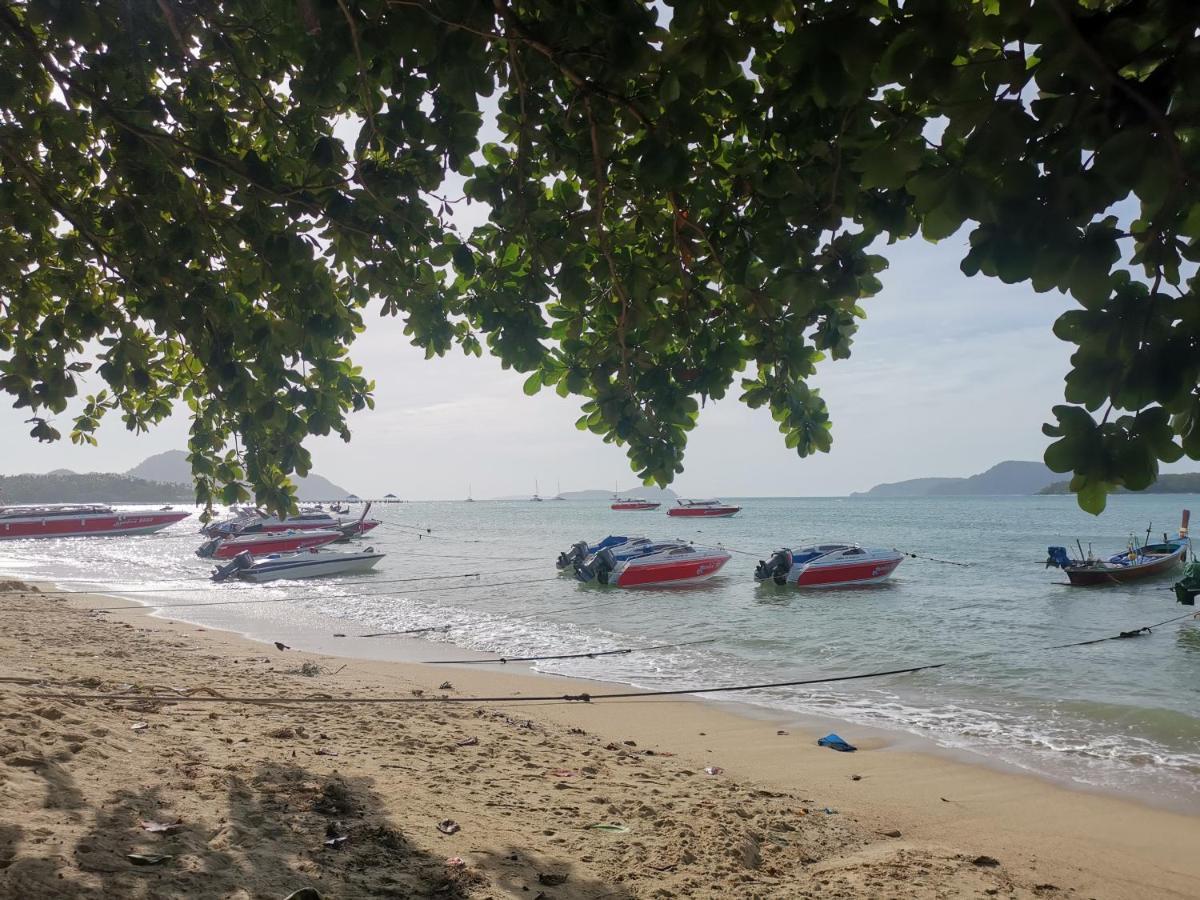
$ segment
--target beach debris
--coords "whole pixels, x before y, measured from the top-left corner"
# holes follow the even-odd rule
[[[473,746],[480,744],[478,738],[474,736],[470,736],[456,742],[456,746],[462,747]]]
[[[274,641],[274,646],[280,651],[284,651],[292,648],[279,641]]]
[[[579,735],[586,735],[587,733],[584,729],[576,727],[572,727],[568,729],[568,734]]]
[[[338,821],[334,821],[327,824],[325,832],[324,846],[337,848],[349,839],[349,835],[342,834],[342,823]]]
[[[580,774],[573,770],[560,768],[552,770],[547,774],[557,778],[575,778]]]
[[[828,815],[834,815],[838,813],[838,810],[828,807],[823,808],[823,812]]]
[[[538,872],[538,883],[547,886],[556,886],[564,884],[569,878],[568,873],[548,873]]]
[[[705,774],[712,776],[717,776],[723,773],[724,769],[718,766],[709,766],[704,769]]]
[[[974,866],[981,867],[998,867],[1001,863],[996,859],[986,855],[980,855],[971,861]]]
[[[342,633],[333,633],[332,637],[338,638],[342,638],[346,637],[346,634]]]
[[[629,833],[629,828],[625,825],[606,823],[598,823],[586,826],[586,830],[591,830],[612,833]]]
[[[887,831],[879,831],[877,832],[879,835],[891,838],[900,838],[903,834],[898,830],[891,830]]]
[[[422,697],[425,692],[423,689],[412,689],[410,693],[415,697]]]
[[[137,732],[147,729],[151,726],[146,722],[136,722],[130,726],[130,730]]]
[[[294,892],[284,899],[287,900],[322,900],[321,894],[315,889],[311,887],[305,887]]]
[[[856,774],[852,774],[850,777],[852,781],[861,781],[863,778],[863,776]]]
[[[439,686],[438,690],[454,690],[453,684],[448,681],[443,681]]]
[[[319,748],[315,751],[315,755],[330,756],[335,757],[339,755],[338,751],[330,749],[323,748]]]
[[[181,817],[172,822],[161,822],[146,820],[138,820],[142,829],[148,832],[170,834],[176,832],[183,826],[183,821]]]
[[[174,858],[171,854],[148,854],[132,853],[125,856],[133,865],[144,866],[157,865]]]
[[[455,856],[445,859],[445,865],[450,868],[463,868],[468,864],[460,857]]]
[[[853,752],[858,749],[850,744],[835,733],[831,733],[817,740],[817,745],[827,747],[842,752]]]
[[[438,823],[436,827],[442,834],[451,835],[461,830],[461,826],[455,821],[451,819],[447,819]]]
[[[789,732],[785,730],[779,729],[781,730],[777,730],[776,734],[780,736],[784,736],[789,734]]]

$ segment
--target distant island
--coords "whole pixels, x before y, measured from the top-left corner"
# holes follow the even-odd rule
[[[1041,462],[1027,461],[1004,461],[979,474],[967,477],[929,477],[876,485],[867,491],[852,493],[851,497],[885,498],[892,497],[1026,495],[1044,492],[1059,476]]]
[[[25,474],[10,476],[0,476],[0,504],[73,503],[194,503],[194,493],[190,485],[171,484],[111,473],[78,473],[61,469],[45,474]]]
[[[1143,490],[1134,492],[1124,487],[1113,488],[1113,493],[1177,494],[1200,494],[1200,473],[1182,473],[1180,474],[1165,474],[1159,475],[1156,481]],[[1044,495],[1053,495],[1070,494],[1069,485],[1069,480],[1056,481],[1037,492]]]
[[[677,494],[672,490],[638,485],[619,492],[619,496],[635,498],[661,502],[668,502],[677,498]],[[577,491],[566,491],[549,498],[543,497],[544,500],[557,499],[576,501],[585,500],[610,500],[614,495],[613,491],[605,489],[589,489]],[[500,500],[529,500],[532,495],[512,495],[496,498]]]
[[[75,502],[86,503],[155,503],[160,502],[189,503],[195,500],[190,466],[183,451],[168,451],[150,457],[125,473],[77,473],[64,468],[43,474],[24,474],[0,477],[0,503],[15,504]],[[348,494],[346,490],[319,476],[310,475],[295,479],[298,499],[305,502],[345,498]]]

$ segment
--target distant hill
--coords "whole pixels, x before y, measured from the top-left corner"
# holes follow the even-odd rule
[[[0,476],[0,503],[9,504],[54,503],[139,503],[194,502],[194,494],[190,485],[170,484],[111,473],[77,473],[62,469],[48,474],[27,474],[11,476]]]
[[[1157,481],[1142,491],[1135,493],[1158,494],[1200,494],[1200,473],[1160,474]],[[1050,495],[1069,494],[1069,480],[1055,482],[1038,491],[1039,494]],[[1132,493],[1127,488],[1119,487],[1112,492],[1119,493]]]
[[[677,495],[673,490],[642,486],[638,486],[620,492],[620,496],[663,502],[676,499]],[[612,491],[595,489],[564,492],[560,496],[567,500],[593,500],[610,499],[613,495]]]
[[[170,450],[151,456],[128,471],[127,475],[136,478],[187,486],[190,492],[192,481],[191,467],[187,461],[187,455],[184,451]],[[306,502],[332,500],[345,498],[350,494],[347,490],[318,475],[311,474],[305,477],[292,477],[297,489],[298,500]]]
[[[664,502],[676,499],[678,495],[673,490],[642,486],[639,485],[620,492],[620,496]],[[604,489],[590,489],[578,491],[567,491],[552,497],[543,497],[544,500],[551,500],[560,497],[564,500],[607,500],[613,498],[613,491]],[[529,500],[531,495],[512,495],[495,498],[501,500]]]
[[[1025,495],[1038,493],[1051,484],[1058,476],[1041,462],[1025,461],[1004,461],[983,472],[969,477],[930,477],[877,485],[868,491],[851,494],[852,497],[914,497],[947,496]]]

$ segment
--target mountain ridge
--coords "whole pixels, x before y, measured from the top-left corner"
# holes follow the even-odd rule
[[[875,485],[867,491],[849,494],[853,498],[956,496],[1035,495],[1060,477],[1041,462],[1005,460],[982,472],[964,477],[928,477]]]
[[[184,451],[168,450],[148,457],[124,473],[130,477],[169,484],[182,484],[192,486],[191,468]],[[311,473],[303,477],[291,476],[297,491],[297,499],[302,502],[325,501],[346,498],[351,492],[320,476]]]

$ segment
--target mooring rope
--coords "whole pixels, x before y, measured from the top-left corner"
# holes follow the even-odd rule
[[[477,703],[580,702],[737,692],[806,686],[871,679],[945,668],[964,661],[958,660],[846,675],[735,685],[704,686],[648,691],[631,691],[533,696],[453,697],[447,696],[368,697],[356,696],[335,698],[324,694],[295,697],[265,696],[228,696],[216,694],[208,688],[191,689],[195,691],[203,690],[211,696],[191,696],[186,689],[174,695],[69,693],[23,693],[18,696],[28,699],[83,701],[198,702],[228,702],[253,704],[298,703],[330,705],[437,703]],[[1195,616],[1190,612],[1152,625],[1100,638],[1038,649],[1047,650],[1089,645],[1133,637],[1150,632],[1152,628]],[[972,656],[992,655],[986,652]]]
[[[555,655],[454,660],[422,660],[421,664],[438,665],[466,665],[492,663],[526,662],[556,660],[592,658],[615,655],[621,655],[663,649],[714,643],[716,638],[638,647]]]
[[[944,564],[962,567],[970,567],[972,563],[956,562],[927,556],[907,551],[903,551],[893,548],[894,552],[898,552],[907,557],[929,561]]]

